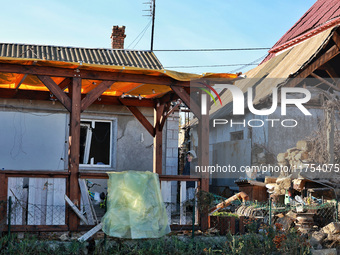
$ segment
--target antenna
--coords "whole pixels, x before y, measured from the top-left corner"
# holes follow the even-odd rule
[[[142,15],[145,16],[152,17],[152,23],[151,40],[151,51],[153,51],[154,32],[154,28],[155,14],[155,1],[157,0],[150,0],[150,2],[145,2],[142,4],[147,4],[149,8],[150,9],[144,10],[143,11],[151,12],[150,13],[146,15]]]

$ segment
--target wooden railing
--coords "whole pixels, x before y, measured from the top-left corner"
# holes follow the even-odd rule
[[[172,224],[172,206],[168,207],[167,210],[169,221],[172,230],[181,229],[191,229],[193,225],[187,225],[185,202],[187,200],[186,195],[186,184],[188,181],[195,182],[196,190],[200,190],[201,186],[201,178],[190,178],[190,176],[164,175],[160,175],[159,178],[163,199],[166,204],[170,204],[173,202],[171,198],[172,182],[176,182],[180,187],[180,212],[179,223],[175,224]],[[0,195],[0,200],[5,201],[8,199],[8,178],[21,178],[25,177],[32,178],[65,178],[66,186],[66,195],[69,196],[70,188],[70,179],[69,181],[70,173],[67,171],[18,171],[4,170],[0,172]],[[74,213],[67,207],[65,207],[65,225],[14,225],[11,227],[11,231],[45,231],[49,232],[56,231],[65,231],[69,230],[69,217],[70,213]],[[83,172],[79,172],[79,178],[84,179],[109,179],[107,173]],[[4,216],[8,214],[6,205],[1,208],[2,219],[0,217],[0,220],[4,220]],[[87,230],[94,226],[80,225],[78,227],[78,231]],[[195,224],[200,223],[197,207],[195,209]],[[7,231],[7,225],[3,230]]]

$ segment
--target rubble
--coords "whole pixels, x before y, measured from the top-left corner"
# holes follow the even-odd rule
[[[312,235],[310,239],[310,243],[312,247],[316,247],[320,248],[321,244],[323,241],[327,236],[327,234],[325,233],[321,230],[322,231],[314,232]]]
[[[287,166],[289,166],[291,170],[292,169],[301,169],[305,168],[307,163],[311,162],[311,159],[309,153],[310,152],[312,148],[312,143],[309,141],[305,140],[301,140],[297,142],[296,147],[291,148],[287,150],[287,151],[283,153],[279,153],[277,156],[278,165],[282,167]]]
[[[322,228],[323,233],[328,234],[328,236],[336,234],[339,234],[340,232],[340,223],[338,222],[333,222],[331,223],[326,226]]]

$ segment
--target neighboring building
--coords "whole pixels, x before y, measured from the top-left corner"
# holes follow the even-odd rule
[[[321,91],[327,91],[334,94],[340,91],[338,80],[340,73],[339,65],[340,61],[339,51],[340,43],[340,1],[318,0],[301,18],[273,47],[266,58],[260,65],[246,73],[247,78],[236,82],[235,86],[241,89],[245,97],[245,114],[241,116],[232,115],[233,105],[233,100],[231,92],[225,89],[220,93],[223,104],[222,108],[219,104],[212,104],[210,112],[210,165],[234,165],[238,170],[242,166],[246,166],[266,164],[275,164],[277,154],[295,146],[296,142],[309,136],[318,126],[319,120],[323,118],[322,100]],[[312,99],[305,106],[313,116],[305,116],[296,106],[288,106],[286,116],[282,116],[280,98],[276,111],[268,116],[262,116],[251,113],[247,108],[247,89],[252,88],[254,109],[269,109],[272,105],[272,89],[283,87],[305,87],[312,93]],[[253,173],[224,174],[227,178],[213,178],[211,182],[211,191],[220,192],[227,186],[237,190],[234,180],[238,178],[245,178],[252,179],[262,177]],[[193,123],[191,142],[197,147],[196,131]],[[226,124],[213,126],[213,119],[222,119],[229,122]],[[293,121],[284,121],[288,119],[294,119],[299,123],[294,127],[282,127],[281,120],[286,125],[293,125]],[[266,119],[274,119],[279,121],[271,122]],[[231,126],[231,121],[240,123]],[[235,107],[243,107],[239,105]]]

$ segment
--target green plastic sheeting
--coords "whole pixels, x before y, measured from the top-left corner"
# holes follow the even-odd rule
[[[161,195],[158,175],[151,172],[129,171],[108,173],[109,177],[108,184],[108,194],[107,203],[108,209],[102,220],[103,230],[107,235],[115,237],[135,239],[142,238],[158,238],[164,236],[170,232],[166,210]]]

